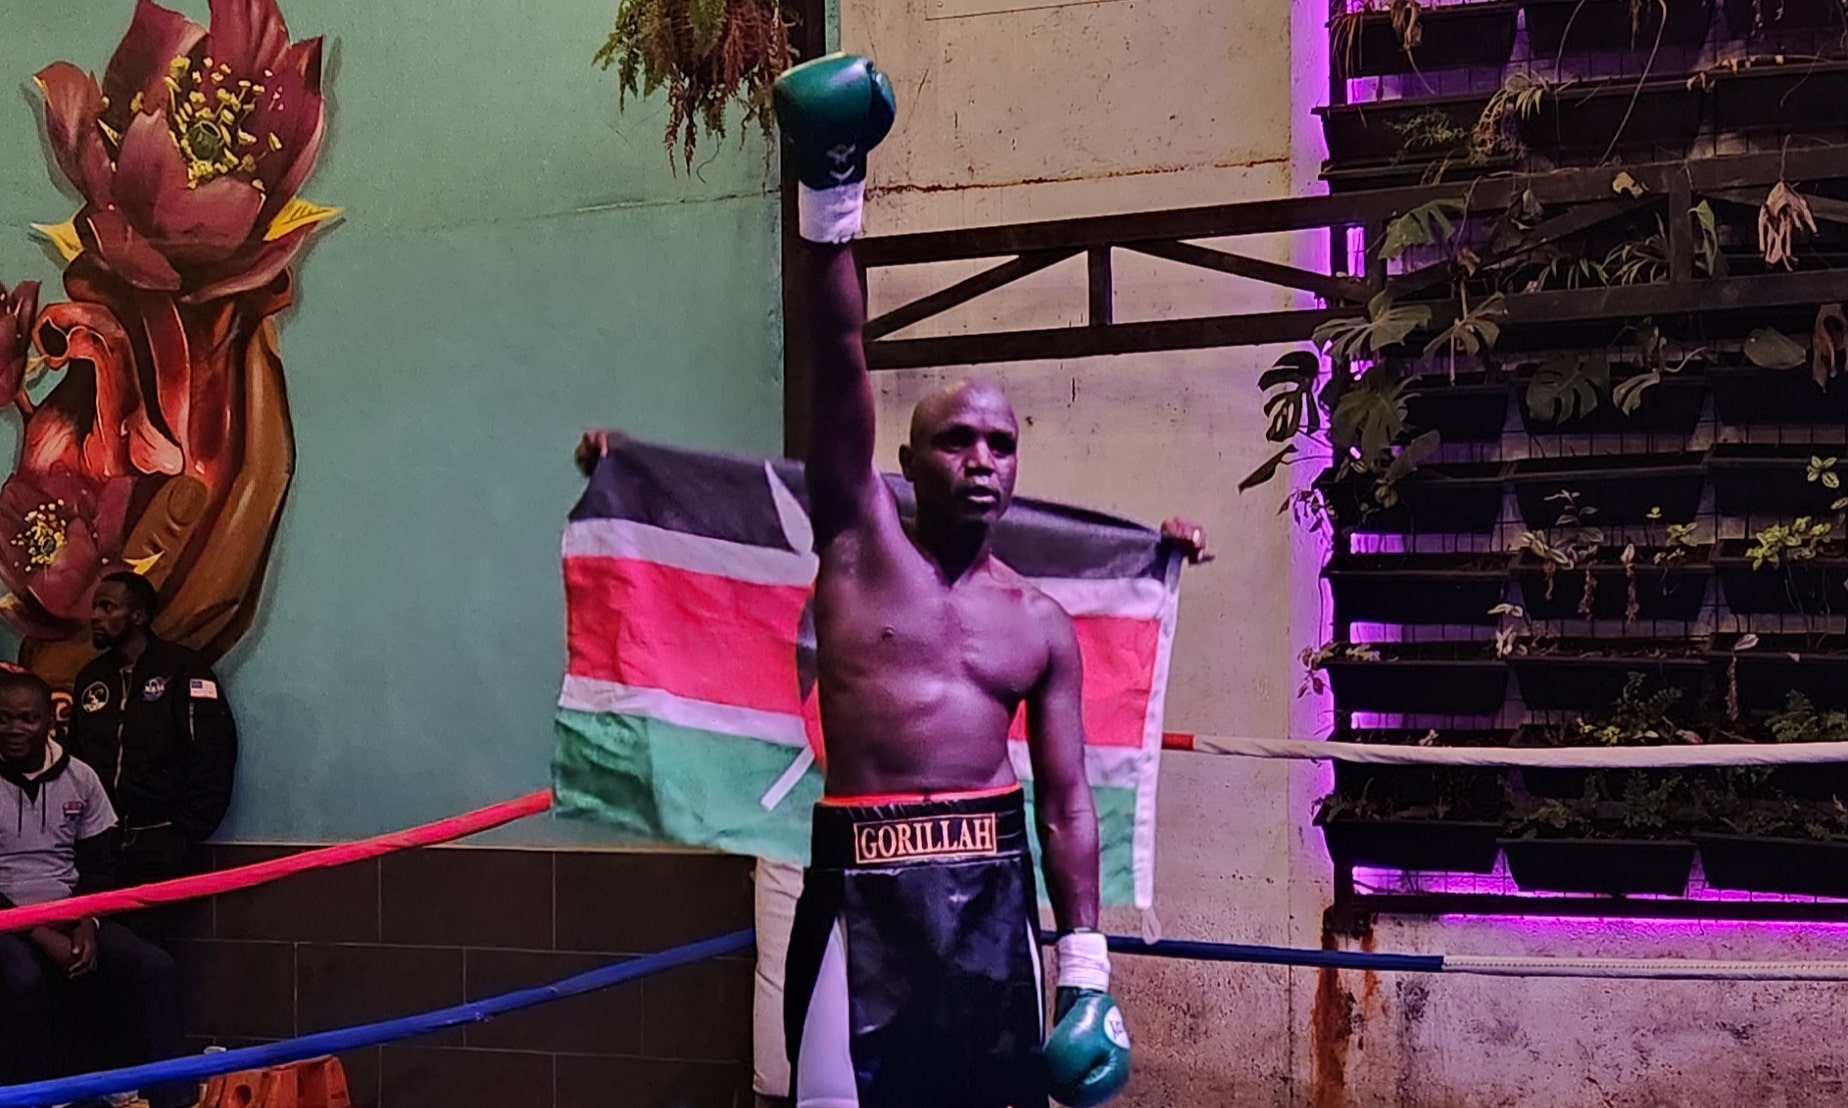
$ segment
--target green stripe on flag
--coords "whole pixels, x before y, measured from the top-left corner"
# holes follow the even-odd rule
[[[807,861],[811,809],[822,794],[821,773],[811,765],[773,812],[764,810],[760,801],[798,756],[797,749],[756,739],[677,726],[644,717],[559,709],[555,718],[558,743],[553,766],[555,810],[560,816],[598,821],[648,839],[802,864]],[[1132,905],[1134,895],[1133,837],[1137,795],[1134,788],[1099,786],[1093,788],[1099,819],[1101,899],[1108,906]],[[1033,826],[1031,782],[1026,784],[1029,826]],[[1039,843],[1031,836],[1037,871]]]
[[[757,739],[682,727],[643,717],[559,709],[554,720],[559,742],[553,768],[556,812],[566,817],[598,820],[648,838],[789,862],[805,862],[808,852],[810,810],[821,794],[821,773],[811,765],[775,810],[766,811],[760,801],[800,754],[797,749]]]

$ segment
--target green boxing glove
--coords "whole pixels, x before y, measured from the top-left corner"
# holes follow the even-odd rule
[[[773,87],[774,109],[786,143],[790,146],[798,182],[799,233],[806,240],[823,243],[846,243],[860,230],[867,153],[887,136],[895,117],[895,99],[889,80],[867,58],[835,53],[793,67],[778,78]]]
[[[1067,1108],[1093,1108],[1115,1098],[1127,1084],[1130,1072],[1130,1042],[1120,1008],[1108,993],[1109,965],[1105,936],[1091,931],[1078,931],[1061,937],[1058,942],[1059,978],[1055,1001],[1055,1025],[1044,1046],[1051,1096]]]

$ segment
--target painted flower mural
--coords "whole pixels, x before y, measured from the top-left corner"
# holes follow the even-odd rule
[[[83,199],[79,211],[63,224],[38,226],[64,256],[66,301],[41,306],[35,285],[0,286],[0,403],[17,404],[26,421],[16,470],[0,489],[0,576],[9,590],[0,611],[23,636],[21,663],[55,681],[67,680],[88,655],[87,604],[99,577],[127,566],[145,574],[162,594],[158,632],[215,657],[233,645],[250,624],[293,465],[293,443],[274,317],[292,299],[292,261],[337,211],[296,195],[317,161],[325,124],[321,39],[292,42],[275,0],[210,0],[208,28],[149,0],[138,0],[131,22],[100,80],[67,61],[51,64],[35,78],[45,100],[46,132],[57,166]],[[37,374],[56,381],[36,404]]]

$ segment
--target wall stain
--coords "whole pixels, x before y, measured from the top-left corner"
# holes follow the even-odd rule
[[[1330,968],[1319,969],[1310,1022],[1311,1060],[1310,1108],[1344,1108],[1346,1101],[1346,1064],[1355,1023],[1355,1003],[1353,994],[1342,987],[1337,970]],[[1325,928],[1322,937],[1322,949],[1337,949],[1334,934]]]

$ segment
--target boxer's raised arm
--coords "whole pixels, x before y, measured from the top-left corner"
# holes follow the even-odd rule
[[[848,244],[860,228],[867,153],[885,137],[896,115],[890,82],[867,59],[836,54],[797,66],[781,76],[774,85],[774,107],[797,179],[799,231],[802,240],[798,334],[812,355],[812,414],[808,459],[808,484],[818,546],[865,519],[883,493],[873,462],[875,416],[862,339],[865,320],[864,298]]]
[[[850,246],[804,243],[800,249],[801,265],[800,293],[803,317],[797,325],[811,356],[811,427],[807,458],[807,480],[818,546],[863,520],[882,491],[874,465],[875,409],[862,338],[865,315],[864,302]]]

